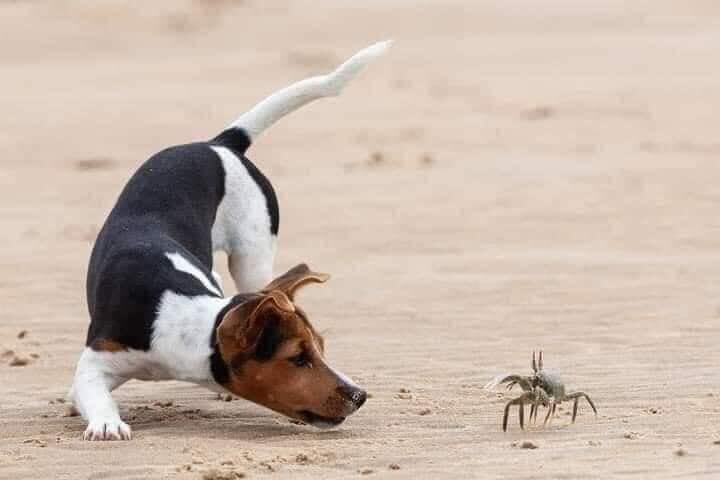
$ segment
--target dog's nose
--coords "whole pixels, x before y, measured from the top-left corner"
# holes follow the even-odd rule
[[[346,385],[342,386],[338,388],[339,393],[345,398],[354,404],[357,410],[366,402],[367,398],[367,393],[363,390],[359,388],[352,386]]]

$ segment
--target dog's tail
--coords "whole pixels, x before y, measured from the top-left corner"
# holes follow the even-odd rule
[[[266,98],[238,118],[214,140],[219,143],[228,145],[244,153],[260,134],[281,118],[312,101],[321,98],[339,95],[345,86],[370,62],[383,54],[391,46],[392,41],[383,41],[370,46],[358,52],[332,72],[328,74],[313,77],[302,80],[277,91]]]

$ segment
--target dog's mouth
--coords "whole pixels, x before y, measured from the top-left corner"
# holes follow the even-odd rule
[[[321,429],[328,429],[340,425],[347,417],[328,417],[319,415],[307,410],[303,410],[298,412],[297,412],[301,420],[305,423]]]

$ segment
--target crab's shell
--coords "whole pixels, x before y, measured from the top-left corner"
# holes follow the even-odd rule
[[[563,399],[565,396],[565,389],[564,384],[560,376],[554,372],[542,371],[537,374],[538,384],[548,395],[556,399]]]

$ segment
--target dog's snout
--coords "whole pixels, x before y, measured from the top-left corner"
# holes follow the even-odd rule
[[[356,408],[360,408],[367,400],[367,393],[363,390],[357,387],[346,385],[338,387],[338,392],[346,399],[353,403]]]

